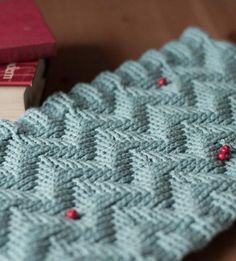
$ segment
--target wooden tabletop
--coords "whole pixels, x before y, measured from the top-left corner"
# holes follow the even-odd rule
[[[236,0],[230,0],[128,0],[124,1],[118,0],[98,0],[94,1],[84,0],[37,0],[42,12],[55,35],[58,46],[58,53],[57,57],[51,60],[49,70],[46,92],[45,97],[54,92],[60,90],[68,91],[76,82],[83,81],[90,81],[100,72],[104,70],[113,70],[124,61],[128,59],[136,59],[146,50],[152,48],[159,48],[168,41],[178,37],[185,28],[189,26],[197,26],[210,33],[215,37],[225,39],[236,42]],[[184,260],[191,261],[196,261],[200,260],[205,261],[236,261],[236,223],[225,232],[219,235],[204,249],[196,253],[190,255]]]

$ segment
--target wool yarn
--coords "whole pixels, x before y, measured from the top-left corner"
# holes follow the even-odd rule
[[[188,28],[178,40],[169,43],[159,50],[149,50],[137,61],[127,61],[114,72],[106,72],[99,74],[91,84],[78,83],[68,94],[58,93],[48,98],[40,108],[29,109],[17,122],[0,121],[0,260],[25,261],[129,260],[167,261],[180,260],[188,253],[204,246],[219,232],[230,226],[236,217],[236,155],[233,150],[229,159],[222,161],[217,158],[216,153],[223,144],[236,145],[236,47],[226,42],[217,41],[197,28]],[[73,215],[79,219],[69,219],[66,215],[67,209],[72,209]],[[168,79],[162,86],[157,85],[160,78]]]

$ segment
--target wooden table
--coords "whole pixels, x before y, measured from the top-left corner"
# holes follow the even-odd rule
[[[183,30],[189,25],[198,26],[211,33],[214,37],[226,39],[232,41],[236,41],[236,0],[230,0],[128,0],[124,1],[118,0],[38,0],[42,12],[54,33],[58,44],[58,56],[51,61],[50,66],[45,97],[50,94],[58,90],[68,91],[77,81],[90,81],[101,71],[109,69],[113,70],[126,59],[136,59],[146,50],[150,48],[158,48],[168,41],[178,37]],[[203,250],[194,254],[189,255],[185,260],[192,261],[198,260],[209,261],[236,261],[236,223],[229,230],[218,236]]]

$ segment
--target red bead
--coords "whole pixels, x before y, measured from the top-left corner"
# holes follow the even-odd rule
[[[70,219],[79,219],[80,218],[80,214],[74,209],[69,209],[66,213],[66,217]]]
[[[222,145],[219,151],[221,152],[219,153],[223,153],[228,154],[231,152],[230,146],[225,144],[226,145]]]
[[[217,156],[217,159],[221,161],[224,161],[229,159],[229,154],[220,152]]]
[[[161,77],[158,81],[159,88],[160,87],[167,85],[167,79],[165,77]]]

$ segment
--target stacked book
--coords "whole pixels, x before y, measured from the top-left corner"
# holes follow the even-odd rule
[[[46,75],[46,62],[48,58],[55,55],[56,51],[55,42],[54,38],[35,3],[34,0],[4,0],[0,2],[1,15],[0,16],[0,31],[1,35],[0,42],[0,119],[17,120],[27,108],[37,106],[40,104],[45,85]]]

